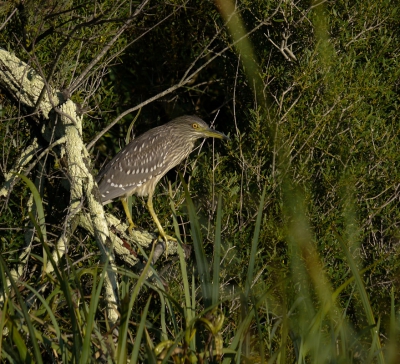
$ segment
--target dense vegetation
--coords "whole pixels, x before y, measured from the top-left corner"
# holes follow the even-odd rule
[[[398,306],[400,299],[399,281],[400,165],[399,113],[400,103],[400,3],[390,0],[287,2],[258,0],[237,2],[235,12],[231,1],[143,1],[107,0],[88,2],[75,0],[9,1],[0,5],[0,45],[34,68],[54,89],[70,91],[70,98],[81,106],[84,117],[83,140],[88,143],[124,111],[139,104],[190,77],[185,83],[124,117],[91,148],[93,174],[120,149],[134,118],[133,134],[139,134],[183,114],[196,114],[231,137],[228,143],[208,141],[159,184],[154,202],[161,223],[195,251],[187,260],[179,247],[178,255],[159,260],[154,267],[155,280],[146,279],[150,265],[138,273],[119,261],[120,299],[118,333],[107,320],[101,287],[105,275],[94,236],[79,227],[71,237],[67,254],[53,274],[43,274],[43,251],[55,244],[64,227],[71,199],[58,152],[51,150],[26,176],[37,185],[43,205],[47,232],[46,243],[34,222],[39,218],[29,213],[32,191],[21,181],[0,201],[1,279],[0,356],[8,362],[163,362],[324,363],[396,363],[400,355]],[[2,149],[0,184],[35,136],[43,148],[48,147],[39,127],[42,114],[24,107],[3,87],[0,92],[0,134]],[[137,225],[151,232],[155,226],[141,199],[134,197],[133,212]],[[33,246],[20,277],[9,287],[10,271],[19,265],[25,244]],[[120,30],[124,30],[98,63],[86,69]],[[124,220],[123,210],[117,202],[105,208]]]

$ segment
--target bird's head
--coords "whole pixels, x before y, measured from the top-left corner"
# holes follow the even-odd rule
[[[183,137],[189,137],[194,140],[196,139],[209,137],[222,139],[226,140],[230,139],[226,135],[222,133],[210,128],[203,120],[196,116],[181,116],[168,123],[176,129],[176,134],[180,134]]]

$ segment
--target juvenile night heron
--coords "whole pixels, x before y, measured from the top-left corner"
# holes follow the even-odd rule
[[[136,138],[126,146],[101,170],[96,179],[99,187],[101,200],[104,205],[119,197],[122,202],[129,224],[128,232],[135,226],[127,205],[127,197],[133,194],[140,196],[148,196],[147,207],[158,229],[160,236],[166,241],[174,239],[166,235],[153,208],[152,200],[155,188],[160,179],[171,169],[177,165],[187,157],[193,149],[197,139],[209,137],[224,139],[229,139],[226,135],[212,129],[202,120],[196,116],[181,116],[164,125],[152,129]]]

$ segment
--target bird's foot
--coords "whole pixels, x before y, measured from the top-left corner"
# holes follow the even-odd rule
[[[129,226],[127,230],[129,235],[133,234],[132,233],[133,228],[137,227],[136,226],[131,220],[129,223]]]
[[[164,242],[171,241],[177,241],[177,239],[171,236],[164,234],[160,234],[159,237],[159,241],[162,240],[166,241]]]
[[[168,249],[168,241],[177,241],[177,239],[164,233],[160,233],[158,240],[159,242],[164,241],[165,243],[165,250],[166,258],[168,255],[167,251]]]

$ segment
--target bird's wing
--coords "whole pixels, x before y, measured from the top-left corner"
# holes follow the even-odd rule
[[[100,193],[103,203],[108,202],[112,199],[140,191],[140,188],[146,183],[153,178],[161,178],[168,170],[166,163],[167,153],[168,148],[172,140],[165,135],[158,133],[154,133],[150,137],[145,134],[134,140],[121,150],[104,168],[99,174],[96,179],[99,184]]]

